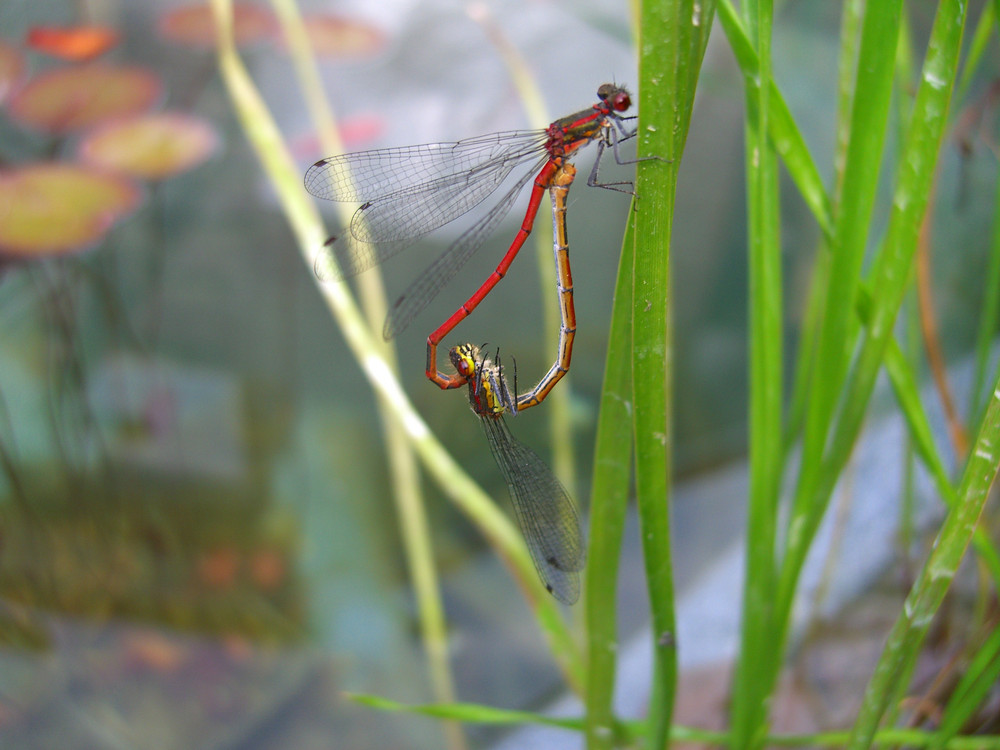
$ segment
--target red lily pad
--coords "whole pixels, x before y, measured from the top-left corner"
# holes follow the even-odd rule
[[[19,84],[23,77],[24,71],[23,58],[17,49],[0,41],[0,104],[4,101],[7,97]]]
[[[87,136],[80,144],[79,155],[84,162],[150,180],[166,178],[195,167],[209,157],[218,144],[217,133],[207,121],[187,114],[165,112],[137,116],[106,123]]]
[[[38,163],[26,167],[0,172],[0,252],[7,257],[27,258],[70,253],[84,249],[101,238],[116,222],[135,208],[139,201],[140,191],[132,181],[124,177],[107,174],[86,166],[64,163]]]
[[[161,16],[158,26],[160,34],[170,41],[191,46],[214,49],[216,41],[214,15],[205,1],[175,8]],[[233,32],[237,46],[246,46],[274,37],[276,24],[273,14],[265,7],[248,3],[234,3],[233,8]]]
[[[303,17],[314,53],[320,57],[355,57],[375,54],[383,48],[385,39],[381,31],[375,27],[350,19],[323,13],[314,13]]]
[[[23,124],[54,135],[60,135],[91,126],[103,121],[148,110],[161,96],[162,86],[159,78],[153,72],[133,67],[115,67],[104,65],[88,65],[55,69],[37,76],[17,92],[10,102],[9,110],[12,117]]]
[[[120,34],[112,28],[100,26],[79,26],[69,27],[47,26],[35,26],[30,29],[27,36],[27,45],[35,50],[63,60],[74,62],[88,61],[100,56],[118,44]]]

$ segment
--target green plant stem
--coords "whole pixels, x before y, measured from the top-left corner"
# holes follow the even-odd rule
[[[609,749],[616,746],[615,721],[612,711],[618,647],[616,621],[616,598],[619,563],[627,506],[631,468],[634,403],[631,394],[631,357],[632,275],[635,213],[632,212],[623,243],[616,284],[597,431],[589,531],[589,545],[584,607],[587,643],[586,729],[587,747],[593,750]]]
[[[640,5],[640,96],[639,157],[659,157],[638,164],[636,220],[632,292],[633,318],[632,390],[635,404],[634,427],[637,502],[652,617],[654,663],[649,711],[650,730],[645,742],[649,748],[665,748],[668,744],[676,678],[675,622],[668,508],[671,467],[672,344],[668,298],[670,288],[669,251],[679,161],[687,135],[698,77],[716,5],[713,0],[650,0]]]
[[[863,20],[859,56],[854,91],[865,91],[865,96],[855,96],[852,101],[851,122],[842,180],[836,206],[826,287],[823,291],[824,310],[820,320],[815,359],[809,384],[799,482],[787,528],[788,559],[783,565],[781,590],[787,595],[798,579],[799,567],[812,538],[807,530],[818,524],[825,506],[817,489],[824,479],[821,475],[822,461],[828,430],[845,376],[852,337],[857,328],[852,308],[843,301],[854,299],[857,291],[869,224],[873,209],[880,161],[885,140],[895,61],[895,46],[884,43],[886,39],[897,40],[901,0],[888,0],[883,3],[867,4]],[[785,623],[776,623],[776,640],[765,648],[775,660],[764,673],[775,680],[782,660]],[[778,618],[790,611],[779,595]]]
[[[917,237],[935,171],[938,149],[943,133],[959,53],[966,8],[962,0],[944,0],[939,6],[918,91],[901,152],[893,205],[886,237],[875,264],[871,285],[879,294],[873,301],[871,319],[864,335],[859,356],[844,387],[844,406],[834,426],[828,449],[819,467],[807,473],[805,459],[789,529],[788,549],[782,568],[776,609],[779,622],[786,630],[799,573],[834,488],[860,431],[864,414],[892,332],[892,325],[903,299],[917,245]],[[785,643],[783,632],[778,643]],[[778,664],[772,674],[777,675]]]
[[[961,676],[944,709],[943,716],[931,747],[935,750],[942,750],[956,736],[988,698],[989,692],[994,689],[1000,679],[1000,628],[994,628],[973,655],[967,668]]]
[[[763,651],[753,646],[767,641],[773,615],[777,513],[783,451],[782,430],[782,296],[777,163],[768,138],[771,85],[745,85],[748,116],[745,131],[749,237],[750,479],[746,563],[743,600],[742,642],[737,669],[733,706],[733,747],[753,746],[761,721],[758,702],[745,699],[754,694]],[[750,0],[743,5],[744,21],[754,43],[761,81],[771,81],[770,44],[773,10],[770,0]]]
[[[772,79],[766,97],[761,97],[757,92],[761,78],[759,70],[759,61],[755,46],[730,0],[722,0],[718,6],[720,23],[742,72],[747,93],[748,118],[758,118],[755,111],[758,101],[764,102],[768,108],[767,122],[772,147],[780,156],[803,199],[812,212],[825,237],[829,237],[832,232],[832,212],[829,199],[818,170],[804,139],[794,120],[782,94]]]
[[[985,52],[993,38],[997,7],[1000,3],[994,1],[984,4],[969,47],[969,51],[963,63],[963,67],[959,82],[956,87],[955,100],[959,102],[965,101],[970,87],[976,73],[980,70],[979,65]]]
[[[892,701],[907,685],[902,677],[908,674],[916,660],[920,647],[964,556],[977,525],[1000,464],[1000,382],[998,380],[968,460],[957,495],[959,500],[949,511],[933,545],[931,554],[906,599],[868,686],[847,747],[851,750],[861,750],[870,746],[882,717]]]
[[[413,713],[440,718],[450,718],[464,722],[502,726],[528,723],[580,732],[586,722],[581,718],[559,718],[523,711],[514,711],[475,704],[464,703],[443,705],[409,705],[374,696],[348,693],[347,697],[359,703],[384,711]],[[843,747],[849,736],[848,731],[831,731],[812,734],[775,734],[766,736],[763,743],[768,746],[791,747]],[[877,744],[887,746],[926,747],[935,744],[936,738],[934,733],[913,729],[893,729],[878,730],[874,739]],[[671,729],[671,741],[713,746],[731,745],[729,733],[675,725]],[[1000,750],[1000,735],[978,735],[950,738],[944,747],[950,750]],[[622,721],[616,727],[617,734],[623,738],[622,746],[634,745],[636,739],[647,733],[646,721]]]

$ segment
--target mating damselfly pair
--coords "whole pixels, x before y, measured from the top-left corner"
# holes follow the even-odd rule
[[[387,341],[401,333],[463,266],[508,214],[521,191],[531,182],[529,203],[517,234],[494,271],[469,298],[427,337],[426,376],[443,390],[468,386],[470,404],[483,426],[492,454],[508,485],[519,525],[543,584],[557,599],[571,605],[578,599],[585,554],[580,519],[571,498],[543,461],[511,435],[503,417],[540,404],[570,367],[576,322],[566,223],[567,193],[577,173],[570,160],[581,147],[596,141],[599,150],[587,184],[632,193],[632,182],[599,183],[598,172],[604,150],[610,146],[618,163],[626,163],[618,154],[618,143],[636,134],[624,124],[635,118],[622,115],[632,106],[627,89],[604,83],[593,106],[557,120],[544,129],[500,132],[453,142],[371,150],[335,156],[315,162],[305,174],[305,187],[312,195],[329,200],[360,203],[345,232],[327,242],[327,250],[315,263],[317,275],[324,280],[344,280],[385,261],[426,235],[481,205],[520,167],[530,165],[505,193],[406,288],[391,308],[382,331]],[[546,190],[552,201],[554,251],[561,319],[558,350],[554,364],[533,388],[519,395],[509,384],[499,357],[489,358],[471,344],[460,344],[449,351],[455,373],[441,372],[437,364],[437,346],[480,304],[505,275],[529,235]]]

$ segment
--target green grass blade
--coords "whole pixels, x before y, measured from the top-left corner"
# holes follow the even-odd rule
[[[864,96],[855,96],[851,104],[850,131],[835,210],[835,221],[824,308],[817,341],[816,364],[812,371],[807,402],[802,463],[796,501],[788,523],[790,548],[805,549],[809,541],[796,538],[804,517],[818,515],[817,509],[811,508],[830,422],[841,391],[856,326],[853,307],[843,301],[856,298],[887,130],[895,61],[895,44],[886,44],[886,40],[897,40],[901,13],[901,0],[887,0],[865,6],[854,91],[864,92]],[[798,577],[793,565],[788,572],[794,580]]]
[[[998,381],[979,430],[962,478],[955,505],[949,511],[933,545],[930,556],[908,595],[867,688],[848,747],[857,750],[869,747],[882,717],[892,700],[906,686],[900,683],[900,676],[908,673],[915,662],[927,631],[958,569],[978,523],[1000,464],[1000,381]],[[965,13],[956,8],[954,18]]]
[[[944,461],[934,441],[932,428],[923,403],[911,364],[895,340],[889,340],[884,358],[884,363],[915,449],[935,484],[937,491],[949,509],[957,503],[955,490],[950,482]],[[977,528],[973,538],[974,547],[992,577],[995,586],[1000,587],[1000,556],[983,528]],[[870,305],[870,297],[866,294],[861,295],[865,305]],[[861,313],[861,318],[867,322],[867,313]]]
[[[824,302],[807,398],[800,474],[788,523],[787,548],[779,589],[776,626],[784,630],[802,563],[825,508],[828,493],[823,484],[822,463],[829,427],[841,392],[856,325],[853,306],[843,302],[856,297],[888,125],[895,58],[895,44],[885,44],[885,39],[897,40],[901,13],[900,0],[865,4],[854,89],[866,95],[852,97],[849,131],[835,209],[835,229],[831,245],[826,287],[821,292]],[[775,680],[781,662],[779,656],[767,673]],[[783,644],[784,634],[780,633],[776,641]]]
[[[842,303],[855,297],[866,246],[870,221],[874,206],[880,165],[885,143],[895,64],[895,45],[885,41],[897,39],[901,13],[901,0],[888,0],[866,5],[859,52],[862,64],[858,65],[854,90],[865,94],[853,98],[850,131],[841,188],[837,196],[832,256],[826,307],[819,342],[819,357],[824,367],[817,368],[812,402],[819,408],[813,427],[825,428],[836,401],[850,349],[849,333],[853,310]]]
[[[783,452],[782,427],[783,318],[777,162],[768,139],[771,86],[748,83],[745,87],[748,117],[745,129],[745,154],[749,235],[750,479],[741,643],[733,701],[733,747],[753,746],[759,728],[764,722],[763,705],[757,698],[762,686],[758,681],[765,672],[759,661],[765,657],[771,626],[775,581],[775,554],[778,498]],[[749,0],[743,7],[746,27],[750,30],[760,67],[758,79],[771,81],[770,49],[773,9],[770,0]]]
[[[615,291],[596,440],[590,514],[588,559],[585,582],[584,612],[587,638],[586,732],[589,749],[614,747],[612,702],[614,690],[618,647],[616,622],[616,596],[620,554],[630,486],[634,405],[631,393],[631,357],[632,275],[635,213],[632,213],[623,243]]]
[[[959,82],[956,88],[956,101],[960,102],[965,100],[974,76],[979,70],[979,65],[993,37],[996,14],[997,3],[993,2],[984,5],[975,29],[968,53],[963,63],[963,67]]]
[[[898,176],[888,230],[872,274],[871,288],[879,291],[873,301],[871,318],[863,339],[862,348],[847,386],[843,410],[836,425],[824,471],[838,473],[846,461],[860,428],[882,359],[908,284],[920,226],[925,212],[936,168],[938,152],[945,126],[961,43],[966,7],[960,0],[945,0],[939,6],[913,111],[901,154]]]
[[[828,193],[824,187],[819,171],[780,91],[772,79],[765,102],[768,109],[768,125],[772,146],[781,157],[783,163],[824,234],[828,236],[832,231],[832,215]],[[760,72],[758,55],[739,17],[730,0],[724,0],[717,6],[720,23],[743,75],[745,87],[756,92],[759,88],[759,81],[764,79]],[[753,109],[761,97],[747,95],[748,118],[757,117]]]
[[[663,749],[668,744],[676,678],[675,620],[669,518],[669,492],[671,472],[672,426],[672,343],[668,297],[670,287],[669,252],[679,162],[688,131],[697,80],[714,15],[715,0],[649,0],[640,6],[640,99],[639,156],[660,158],[638,164],[636,189],[641,198],[637,207],[633,275],[633,343],[632,364],[637,503],[652,616],[654,663],[649,712],[650,730],[646,746]]]
[[[994,629],[975,653],[948,700],[939,726],[939,730],[931,747],[935,750],[940,750],[958,734],[1000,680],[1000,629]]]
[[[554,718],[531,712],[495,708],[479,704],[463,703],[437,704],[407,704],[372,695],[348,693],[347,697],[362,705],[384,711],[414,713],[436,718],[473,723],[499,725],[497,726],[533,724],[581,731],[584,726],[581,718]]]
[[[798,575],[829,498],[857,437],[907,283],[918,234],[934,174],[938,149],[943,133],[959,53],[966,6],[958,0],[945,0],[939,7],[918,92],[902,150],[896,189],[887,235],[873,274],[872,288],[879,290],[859,357],[846,387],[845,406],[836,424],[829,451],[820,470],[813,475],[814,484],[800,484],[799,512],[793,513],[792,526],[797,533],[791,537],[778,600],[780,611],[790,612]]]
[[[983,388],[990,359],[993,338],[1000,322],[1000,184],[995,195],[996,207],[994,216],[988,265],[984,278],[984,298],[980,310],[980,316],[976,339],[974,373],[968,412],[969,419],[976,419],[981,411],[984,397]]]
[[[345,697],[359,704],[378,710],[397,713],[402,712],[471,723],[507,726],[530,724],[580,731],[584,722],[579,718],[554,718],[530,712],[502,709],[467,703],[445,704],[406,704],[367,694],[346,693]],[[765,736],[765,745],[779,747],[843,747],[849,736],[848,731],[829,731],[810,734],[776,734]],[[921,729],[882,729],[874,736],[878,744],[890,746],[929,747],[934,741],[934,735]],[[713,746],[728,744],[729,735],[725,732],[675,725],[671,731],[671,741]],[[1000,750],[1000,736],[992,735],[953,737],[945,745],[946,750]],[[646,734],[646,721],[621,721],[614,726],[619,747],[633,747],[638,738]]]
[[[796,359],[795,374],[790,399],[788,424],[786,432],[786,456],[793,446],[793,442],[800,439],[803,431],[810,397],[809,389],[816,361],[821,318],[825,309],[831,262],[830,243],[832,231],[824,235],[825,240],[820,246],[810,282]],[[850,115],[860,34],[861,19],[863,14],[863,0],[847,0],[843,5],[840,35],[839,61],[837,75],[837,111],[835,130],[834,177],[834,190],[838,193],[843,182],[843,174],[850,134]]]

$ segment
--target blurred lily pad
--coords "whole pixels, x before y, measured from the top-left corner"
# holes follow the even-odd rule
[[[58,135],[91,126],[103,121],[148,110],[161,96],[162,86],[159,78],[153,72],[133,67],[116,67],[105,65],[87,65],[55,69],[37,76],[17,92],[11,100],[9,110],[12,117],[23,124],[51,134]]]
[[[38,163],[13,170],[0,171],[0,253],[7,257],[27,258],[80,251],[101,238],[114,223],[133,210],[140,200],[140,189],[126,177],[107,174],[89,166],[61,163]]]
[[[114,28],[99,26],[79,26],[69,27],[47,26],[34,26],[27,33],[27,46],[35,50],[66,61],[79,62],[95,59],[117,45],[120,35]]]
[[[216,39],[214,17],[208,3],[200,2],[174,8],[161,16],[158,26],[161,35],[171,41],[187,45],[214,49]],[[276,24],[273,14],[265,7],[249,3],[234,3],[233,8],[234,41],[240,46],[246,46],[274,37]]]
[[[356,116],[343,119],[338,124],[338,133],[341,141],[346,150],[357,150],[367,147],[386,131],[386,119],[383,115],[362,113]],[[322,139],[314,132],[295,137],[291,141],[292,151],[295,156],[303,161],[316,159],[317,155],[322,151],[323,145]]]
[[[24,71],[23,58],[17,49],[0,41],[0,103],[2,103],[20,82],[23,76]]]
[[[375,54],[383,48],[384,36],[380,30],[372,26],[347,18],[324,13],[314,13],[306,16],[304,20],[314,53],[321,57],[355,57]]]
[[[162,179],[193,168],[207,159],[217,146],[218,138],[212,126],[202,118],[180,113],[156,113],[126,118],[101,125],[81,142],[79,152],[81,159],[85,162],[146,179]]]

